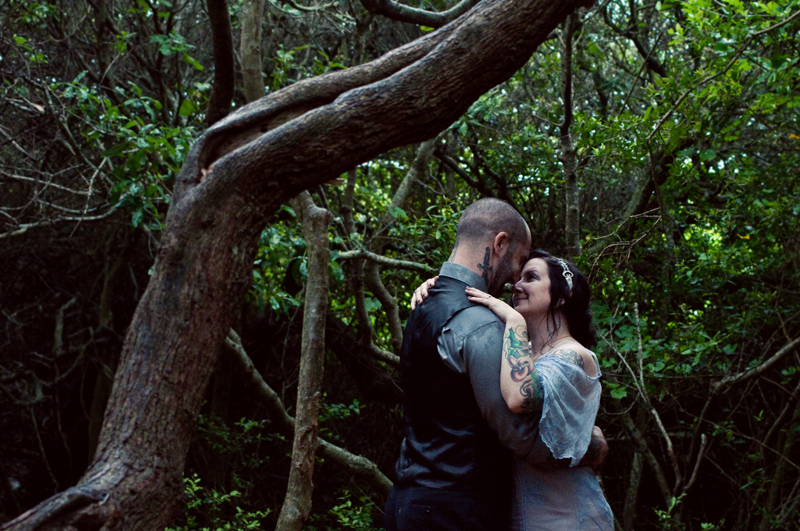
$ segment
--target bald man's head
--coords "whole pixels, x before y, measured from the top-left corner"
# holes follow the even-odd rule
[[[458,225],[456,241],[450,260],[470,268],[482,275],[490,293],[496,295],[501,291],[504,284],[508,282],[515,282],[522,265],[526,259],[531,243],[530,231],[521,215],[512,207],[503,201],[488,197],[475,202],[463,212]]]
[[[529,242],[530,234],[527,226],[521,215],[511,206],[502,200],[491,198],[485,198],[475,202],[465,209],[460,218],[458,225],[455,248],[462,244],[475,245],[481,245],[501,232],[507,232],[511,243]]]

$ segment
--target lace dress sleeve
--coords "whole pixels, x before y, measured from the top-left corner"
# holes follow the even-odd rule
[[[599,368],[596,377],[590,377],[578,366],[562,358],[555,356],[545,356],[536,361],[534,365],[541,378],[544,394],[544,400],[540,426],[540,436],[556,459],[571,459],[570,467],[577,466],[587,449],[591,438],[591,433],[599,406],[601,391]]]

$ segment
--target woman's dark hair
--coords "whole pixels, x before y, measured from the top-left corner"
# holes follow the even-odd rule
[[[537,249],[529,253],[528,260],[538,258],[543,260],[547,263],[550,282],[550,294],[551,300],[546,316],[549,330],[551,322],[553,327],[552,332],[557,333],[559,326],[554,317],[558,308],[569,327],[570,333],[575,340],[588,349],[593,348],[597,341],[589,305],[591,294],[591,289],[586,276],[571,262],[564,260],[573,276],[572,281],[573,285],[571,291],[566,279],[563,275],[564,269],[558,258],[543,250]],[[559,308],[559,303],[563,300],[563,304]]]

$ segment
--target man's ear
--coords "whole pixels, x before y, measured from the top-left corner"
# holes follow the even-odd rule
[[[499,257],[503,257],[508,251],[510,247],[510,241],[508,233],[504,232],[500,232],[493,238],[493,254],[495,254]]]

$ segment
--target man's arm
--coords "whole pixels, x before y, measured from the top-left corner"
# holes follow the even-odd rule
[[[602,431],[598,426],[594,426],[592,432],[591,440],[587,450],[580,462],[578,466],[588,466],[592,468],[596,474],[599,473],[605,461],[609,450],[607,442]]]
[[[594,426],[592,432],[590,442],[586,452],[578,464],[578,466],[586,466],[591,467],[595,474],[599,473],[603,465],[608,453],[608,444],[601,430],[598,426]],[[561,459],[556,459],[543,441],[539,438],[536,443],[533,451],[528,462],[537,466],[555,469],[565,469],[569,468],[571,460],[567,458]]]

